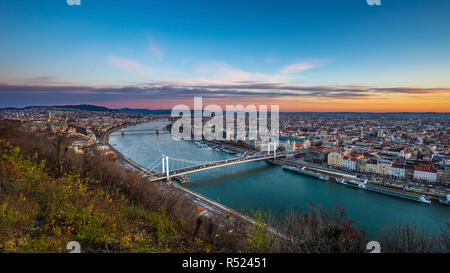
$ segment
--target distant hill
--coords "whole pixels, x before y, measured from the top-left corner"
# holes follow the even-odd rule
[[[123,108],[117,109],[113,109],[101,106],[83,104],[81,105],[71,105],[55,106],[53,107],[59,108],[70,109],[74,109],[90,111],[97,111],[108,112],[112,111],[117,112],[134,113],[147,114],[166,114],[172,112],[169,110],[159,110],[141,109]]]
[[[170,114],[171,112],[171,110],[159,110],[141,109],[123,108],[119,109],[115,109],[115,111],[122,112],[133,113],[150,114]]]
[[[38,109],[48,109],[52,108],[63,109],[74,109],[90,111],[115,111],[106,107],[84,104],[82,105],[64,105],[44,106],[28,106],[21,108],[16,107],[12,107],[0,108],[0,110],[19,110]]]
[[[89,111],[97,111],[108,112],[113,111],[115,110],[106,107],[93,105],[83,104],[81,105],[71,105],[53,106],[53,107],[57,108],[61,108],[68,109],[66,108],[75,109]]]
[[[25,108],[10,107],[7,107],[5,108],[0,108],[0,110],[21,110]]]
[[[67,109],[72,109],[88,111],[101,112],[121,112],[125,113],[148,114],[170,114],[172,110],[161,110],[139,109],[125,108],[117,109],[113,109],[106,107],[94,105],[86,104],[79,105],[65,105],[43,106],[29,106],[21,108],[14,107],[0,108],[0,110],[13,110],[34,109],[39,108],[44,109],[48,108]]]

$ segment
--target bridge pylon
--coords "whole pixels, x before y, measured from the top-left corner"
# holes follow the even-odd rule
[[[169,181],[170,175],[169,161],[169,157],[168,156],[162,155],[162,169],[161,173],[164,175],[165,174],[167,178],[167,181]]]
[[[169,165],[169,157],[167,156],[165,157],[166,165],[166,172],[167,180],[169,183],[170,179],[169,172],[170,174]]]
[[[166,156],[162,155],[162,173],[165,173],[165,157]]]
[[[273,147],[273,150],[274,160],[276,157],[277,143],[275,142],[268,142],[267,147],[268,145],[268,150],[267,152],[270,156],[271,147]]]

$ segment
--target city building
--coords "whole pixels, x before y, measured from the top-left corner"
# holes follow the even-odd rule
[[[343,166],[343,162],[344,152],[340,150],[332,150],[328,155],[328,165],[340,168],[344,167]]]
[[[427,165],[423,164],[421,165],[419,165],[415,166],[414,171],[414,180],[430,183],[435,183],[437,180],[437,174],[435,169],[433,169],[431,165]]]

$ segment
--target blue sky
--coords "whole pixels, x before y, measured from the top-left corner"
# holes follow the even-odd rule
[[[244,82],[310,87],[327,86],[349,86],[351,93],[356,87],[385,88],[444,88],[444,98],[448,99],[448,88],[450,84],[450,0],[381,0],[381,6],[369,6],[365,0],[265,1],[131,1],[103,1],[81,0],[81,6],[69,6],[65,0],[41,1],[0,1],[0,84],[24,86],[88,86],[93,88],[118,87],[151,83],[154,89],[157,82],[189,88],[193,86],[228,85]],[[91,99],[83,97],[79,102],[90,101],[106,103],[110,101],[124,101],[122,97],[101,96],[97,91]],[[3,95],[1,106],[14,106],[27,103],[13,94]],[[50,101],[47,103],[62,103],[62,100]]]

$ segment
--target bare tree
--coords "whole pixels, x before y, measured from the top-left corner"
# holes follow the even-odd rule
[[[401,226],[395,226],[384,230],[382,234],[380,242],[382,246],[382,251],[390,253],[419,253],[442,252],[447,252],[449,248],[448,230],[442,232],[440,236],[431,235],[423,231],[423,228],[419,228],[416,224],[406,223]],[[450,226],[448,222],[446,226]]]
[[[364,231],[356,229],[352,226],[354,222],[346,217],[345,210],[336,205],[331,215],[322,207],[316,207],[311,204],[309,210],[303,213],[298,213],[292,210],[287,213],[284,218],[281,227],[282,234],[286,235],[286,239],[281,241],[282,252],[289,252],[313,253],[324,252],[329,253],[342,252],[364,252],[366,241],[366,235]]]

